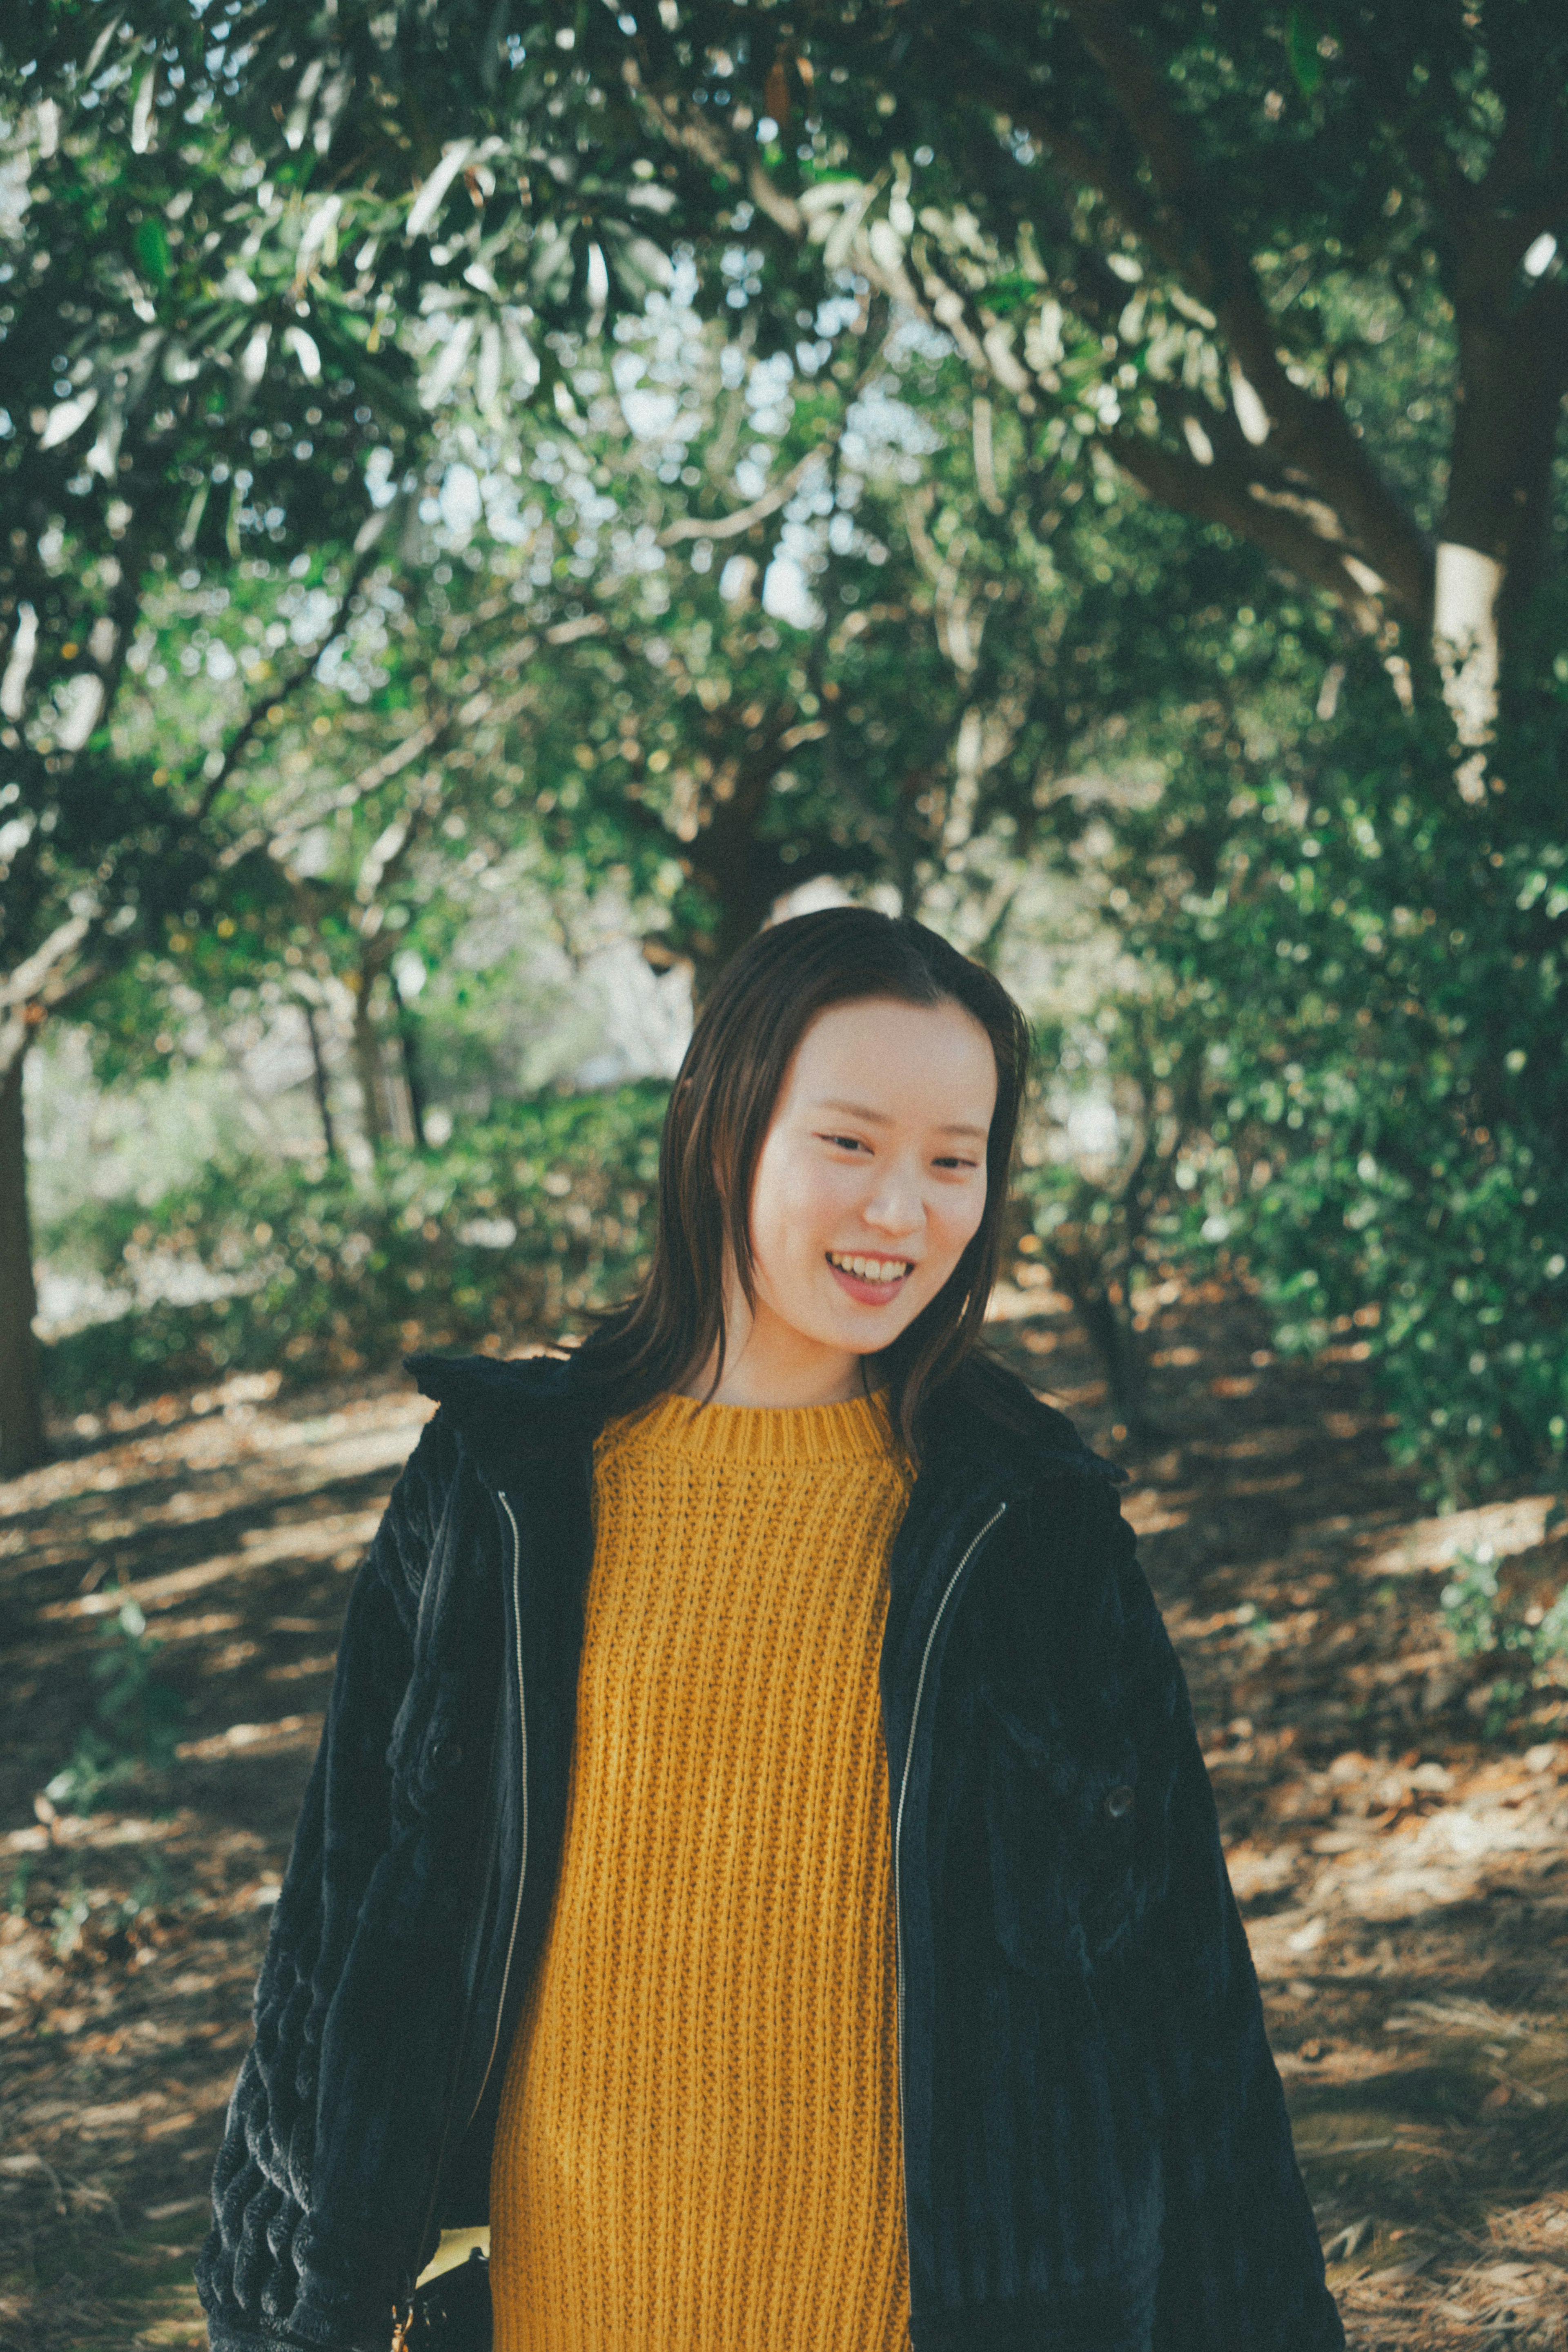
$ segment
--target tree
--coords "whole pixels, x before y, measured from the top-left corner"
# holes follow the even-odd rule
[[[273,339],[251,316],[260,294],[244,268],[242,229],[266,173],[255,152],[207,120],[199,89],[177,117],[178,81],[120,19],[109,19],[79,71],[28,43],[39,26],[10,18],[0,63],[13,176],[0,348],[0,390],[9,425],[0,458],[12,528],[0,568],[6,819],[0,841],[0,1468],[11,1472],[39,1457],[43,1443],[27,1239],[22,1087],[26,1054],[47,1018],[82,1006],[166,911],[180,907],[202,862],[201,826],[267,710],[301,683],[354,595],[375,532],[361,482],[369,422],[401,438],[408,399],[383,373],[379,419],[337,353],[297,322]],[[276,553],[322,544],[343,557],[319,640],[286,667],[225,745],[212,744],[178,775],[155,754],[118,757],[110,727],[145,598],[168,577],[171,555],[193,568],[213,552],[230,563],[258,544]],[[68,10],[54,50],[80,30],[83,12]],[[305,473],[319,441],[328,462]]]
[[[310,654],[318,658],[350,610],[382,521],[366,497],[367,463],[394,483],[417,457],[431,414],[469,358],[484,399],[550,383],[554,361],[527,332],[632,300],[667,265],[644,231],[665,191],[636,178],[625,105],[603,167],[591,134],[602,96],[552,63],[569,45],[548,10],[530,18],[534,68],[489,10],[321,18],[298,5],[238,5],[214,23],[177,4],[121,14],[77,0],[36,0],[8,12],[0,39],[0,97],[7,168],[0,352],[1,466],[12,530],[0,571],[0,740],[9,761],[0,867],[0,1472],[22,1468],[43,1451],[26,1194],[22,1086],[26,1050],[50,1015],[86,1009],[93,992],[183,901],[205,857],[207,820],[277,701],[315,666],[302,658],[186,771],[116,758],[110,723],[140,612],[172,562],[192,572],[308,553],[336,565],[340,594]],[[695,167],[674,179],[706,194],[708,175]]]
[[[1568,119],[1563,24],[1546,0],[1482,13],[1397,5],[1248,8],[1222,0],[1175,14],[1137,0],[1057,0],[1027,12],[965,0],[955,7],[872,10],[784,28],[733,6],[685,8],[665,41],[640,34],[623,68],[639,75],[674,149],[703,154],[746,205],[758,243],[807,239],[941,326],[956,341],[985,397],[1015,406],[1063,462],[1098,446],[1158,501],[1248,539],[1297,581],[1326,592],[1358,631],[1401,627],[1406,654],[1434,634],[1470,738],[1490,724],[1499,624],[1522,609],[1550,568],[1554,536],[1549,492],[1568,362],[1568,272],[1555,243],[1568,214]]]

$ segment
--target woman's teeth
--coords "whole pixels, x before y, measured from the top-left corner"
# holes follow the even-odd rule
[[[862,1279],[875,1282],[891,1282],[901,1277],[910,1270],[910,1261],[883,1261],[829,1253],[829,1260],[831,1265]]]

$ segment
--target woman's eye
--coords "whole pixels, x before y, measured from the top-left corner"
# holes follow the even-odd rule
[[[846,1136],[827,1134],[819,1139],[851,1150],[857,1150],[862,1148],[859,1139]]]
[[[934,1164],[941,1168],[956,1170],[962,1171],[974,1170],[979,1164],[973,1160],[954,1156],[938,1159]]]

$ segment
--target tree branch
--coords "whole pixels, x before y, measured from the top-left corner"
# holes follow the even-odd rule
[[[75,952],[100,918],[95,913],[77,913],[57,927],[26,960],[16,966],[0,986],[0,1007],[21,1006],[38,998],[57,965]]]
[[[1106,436],[1104,446],[1123,469],[1162,503],[1199,520],[1222,523],[1311,585],[1325,590],[1345,609],[1359,630],[1369,633],[1378,623],[1375,590],[1348,567],[1358,561],[1345,546],[1314,528],[1303,499],[1294,508],[1281,501],[1290,494],[1273,494],[1238,470],[1184,458],[1154,441],[1129,432]]]
[[[740,535],[785,505],[828,445],[824,442],[809,451],[779,482],[747,507],[716,520],[685,518],[669,526],[658,535],[658,545],[668,546],[696,539],[723,540]],[[830,437],[836,442],[841,427]]]
[[[1037,101],[998,80],[989,85],[987,99],[1051,152],[1073,183],[1098,190],[1124,226],[1171,268],[1180,271],[1188,257],[1169,220],[1147,201],[1144,192],[1080,136],[1052,122]]]
[[[354,897],[362,910],[355,928],[367,949],[382,931],[384,908],[375,902],[390,878],[397,874],[443,804],[442,781],[439,770],[431,770],[412,791],[402,815],[386,828],[362,861],[354,886]],[[385,933],[379,955],[381,962],[389,961],[395,948],[397,933]]]
[[[1216,315],[1232,357],[1257,394],[1278,437],[1277,461],[1297,464],[1336,509],[1348,537],[1410,615],[1427,626],[1431,615],[1434,559],[1430,543],[1385,481],[1335,401],[1318,399],[1292,383],[1277,352],[1277,330],[1245,255],[1214,203],[1211,183],[1191,144],[1185,124],[1115,0],[1064,0],[1085,48],[1103,73],[1113,102],[1147,158],[1172,238],[1185,256],[1183,275]]]
[[[403,501],[396,497],[367,520],[356,541],[354,561],[328,631],[284,682],[253,705],[223,754],[218,769],[211,777],[188,823],[193,831],[204,824],[218,797],[225,791],[244,751],[271,711],[293,698],[315,673],[322,658],[340,635],[352,601],[375,562],[375,552],[392,518],[400,510]]]
[[[57,929],[32,958],[15,969],[0,991],[0,1081],[5,1080],[27,1049],[44,1019],[63,1010],[95,986],[109,967],[108,957],[65,973],[61,968],[103,919],[100,912],[73,918]]]

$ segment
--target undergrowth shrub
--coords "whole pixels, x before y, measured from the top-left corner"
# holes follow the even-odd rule
[[[1568,1680],[1568,1585],[1560,1584],[1561,1561],[1553,1571],[1521,1573],[1517,1564],[1505,1575],[1493,1545],[1484,1542],[1456,1553],[1450,1576],[1440,1593],[1440,1610],[1460,1659],[1492,1676],[1479,1688],[1486,1737],[1494,1738],[1541,1692],[1557,1693]],[[1547,1513],[1543,1532],[1548,1538],[1568,1520],[1568,1504],[1559,1501]]]
[[[70,1760],[47,1782],[44,1794],[50,1803],[86,1815],[114,1798],[129,1783],[168,1771],[172,1767],[186,1713],[184,1697],[162,1679],[158,1667],[162,1644],[148,1632],[144,1612],[134,1598],[125,1599],[91,1663],[91,1676],[100,1686],[91,1722],[81,1728]]]
[[[1282,1352],[1311,1354],[1337,1342],[1365,1357],[1392,1418],[1391,1453],[1421,1467],[1427,1496],[1447,1506],[1478,1498],[1504,1480],[1563,1480],[1568,1455],[1568,860],[1560,814],[1568,748],[1568,663],[1544,614],[1544,642],[1520,647],[1480,800],[1463,798],[1455,775],[1462,755],[1435,680],[1421,677],[1403,711],[1375,654],[1353,656],[1333,720],[1218,729],[1225,759],[1174,772],[1162,797],[1119,818],[1113,870],[1132,908],[1124,933],[1146,978],[1145,997],[1101,1009],[1109,1071],[1131,1076],[1152,1003],[1163,1030],[1167,1100],[1150,1091],[1145,1133],[1171,1139],[1143,1230],[1145,1250],[1256,1279]]]
[[[459,1132],[437,1152],[388,1147],[362,1182],[340,1163],[308,1170],[262,1160],[216,1163],[152,1206],[114,1199],[76,1216],[49,1254],[113,1277],[194,1262],[233,1286],[227,1295],[188,1305],[166,1298],[57,1339],[47,1351],[48,1390],[61,1409],[81,1410],[242,1371],[277,1370],[288,1387],[371,1368],[387,1370],[410,1349],[518,1343],[585,1328],[584,1311],[615,1303],[643,1270],[666,1086],[645,1082],[595,1095],[538,1097]]]

